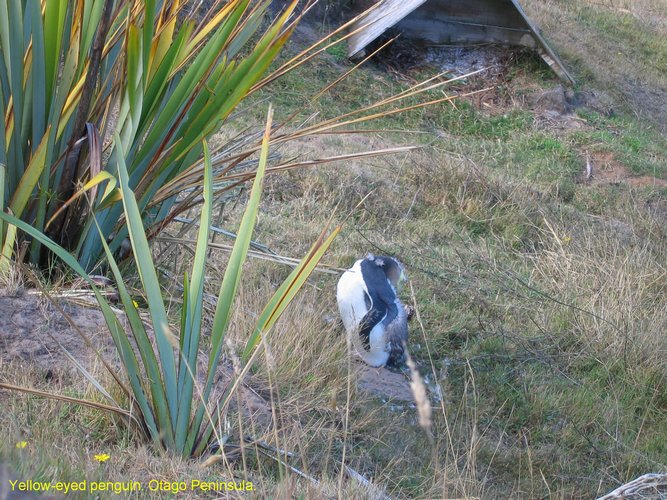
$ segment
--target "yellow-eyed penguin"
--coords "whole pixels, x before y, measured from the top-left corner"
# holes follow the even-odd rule
[[[400,282],[406,278],[402,264],[392,257],[369,254],[363,259],[357,260],[351,268],[343,273],[337,285],[337,297],[339,309],[346,331],[357,351],[364,361],[371,366],[399,368],[405,363],[404,343],[408,341],[408,316],[405,308],[397,296],[396,290]]]

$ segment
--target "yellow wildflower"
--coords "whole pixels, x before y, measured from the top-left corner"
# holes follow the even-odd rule
[[[102,454],[98,454],[94,456],[94,459],[100,463],[102,463],[106,461],[110,458],[110,455],[104,453]]]
[[[27,444],[27,441],[19,441],[21,442],[17,442],[15,446],[19,449],[23,449],[26,448]]]

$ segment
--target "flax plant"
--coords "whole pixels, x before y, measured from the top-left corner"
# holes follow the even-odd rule
[[[107,162],[122,148],[128,172],[128,183],[134,191],[143,220],[148,225],[156,224],[168,213],[175,200],[173,196],[152,204],[157,189],[194,166],[201,155],[201,140],[211,135],[259,82],[291,34],[294,24],[290,20],[297,2],[288,3],[283,13],[268,25],[263,21],[270,2],[242,0],[218,1],[198,20],[183,11],[188,2],[176,0],[136,2],[125,0],[8,0],[0,2],[0,161],[3,183],[0,197],[1,209],[27,222],[73,252],[79,262],[89,269],[103,253],[102,241],[92,225],[91,210],[80,196],[83,190],[95,199],[92,209],[113,252],[127,236],[127,229],[117,226],[123,208],[111,177],[115,166]],[[8,257],[15,246],[14,235],[3,226],[0,230],[3,252]],[[33,239],[29,258],[36,263],[44,260],[41,242]],[[120,142],[111,143],[113,131],[118,131]],[[108,184],[104,194],[97,190],[102,182]]]
[[[357,17],[271,71],[270,67],[304,14],[295,15],[297,0],[287,3],[283,12],[267,22],[268,1],[233,0],[213,2],[209,11],[198,17],[185,9],[188,2],[174,0],[135,2],[128,0],[7,0],[0,2],[0,119],[0,209],[17,217],[69,250],[87,271],[103,259],[105,239],[114,255],[129,237],[117,184],[116,164],[110,160],[122,150],[129,180],[149,239],[178,214],[201,202],[203,181],[202,142],[220,128],[244,99],[355,33],[347,30]],[[413,99],[447,83],[436,76],[390,98],[301,128],[283,122],[271,132],[271,144],[276,145],[315,134],[351,132],[363,122],[452,99],[447,97],[415,104]],[[212,151],[214,196],[220,200],[224,192],[253,179],[257,162],[247,162],[260,148],[259,137],[248,132]],[[21,244],[11,226],[0,225],[0,273]],[[408,147],[305,161],[287,160],[272,167],[274,171],[363,156],[405,151]],[[31,246],[25,257],[35,264],[47,265],[49,253],[39,239],[23,236]],[[99,224],[102,236],[95,230],[93,220]],[[111,140],[116,131],[121,140]]]
[[[167,302],[161,291],[139,207],[139,201],[129,186],[129,171],[124,160],[122,138],[116,133],[116,161],[119,175],[119,192],[135,262],[150,315],[150,329],[146,328],[135,303],[123,282],[123,277],[107,243],[102,242],[130,329],[128,334],[108,301],[100,292],[84,269],[68,251],[43,234],[15,217],[0,213],[0,220],[10,226],[25,232],[47,247],[91,285],[103,313],[121,361],[124,374],[118,374],[109,365],[104,364],[132,402],[132,408],[124,408],[78,363],[79,369],[112,405],[104,405],[2,384],[0,387],[34,393],[80,403],[125,415],[155,444],[183,456],[198,456],[204,453],[215,438],[218,421],[240,379],[236,379],[218,400],[210,400],[235,297],[259,208],[260,196],[267,163],[271,125],[271,112],[269,114],[253,185],[219,292],[210,333],[203,331],[203,295],[213,199],[212,172],[209,149],[204,142],[204,196],[196,247],[191,273],[184,277],[180,326],[173,326],[167,315]],[[245,359],[250,362],[257,346],[305,282],[339,231],[339,226],[327,236],[325,231],[267,304],[249,336],[244,349]],[[198,357],[202,350],[209,356],[204,373],[199,373]],[[248,362],[240,376],[251,366]]]
[[[340,229],[326,230],[266,305],[243,349],[244,369],[220,397],[213,386],[232,309],[258,211],[262,181],[269,172],[414,149],[402,147],[299,161],[291,157],[267,165],[270,148],[313,134],[352,132],[363,122],[453,99],[449,96],[415,103],[415,99],[448,83],[438,75],[396,95],[332,118],[292,128],[289,122],[272,126],[271,113],[261,136],[248,133],[209,152],[206,139],[218,129],[245,98],[353,34],[342,35],[354,19],[328,36],[312,45],[273,70],[269,69],[301,18],[294,14],[297,1],[292,1],[269,23],[265,17],[270,1],[239,0],[216,1],[200,19],[186,12],[180,0],[135,2],[128,0],[0,0],[0,273],[17,257],[16,248],[29,246],[26,259],[42,266],[54,255],[89,283],[98,301],[122,363],[122,373],[101,360],[127,397],[126,408],[68,352],[68,357],[107,401],[107,405],[1,383],[0,388],[39,394],[118,413],[156,445],[184,456],[201,456],[215,439],[218,422],[243,375],[250,367],[259,344],[308,278]],[[184,277],[180,325],[170,322],[148,240],[183,210],[202,205],[192,272]],[[204,330],[203,290],[213,206],[225,192],[245,182],[254,183],[219,292],[210,333]],[[147,328],[123,280],[117,260],[122,243],[128,242],[151,318]],[[130,332],[126,331],[117,314],[87,273],[102,260],[114,278]]]

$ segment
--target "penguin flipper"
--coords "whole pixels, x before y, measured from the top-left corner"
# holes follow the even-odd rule
[[[387,311],[382,302],[374,304],[362,320],[360,325],[359,334],[365,349],[370,350],[370,336],[372,329],[386,318]]]

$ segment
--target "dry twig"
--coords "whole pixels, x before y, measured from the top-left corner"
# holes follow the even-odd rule
[[[664,498],[664,495],[667,494],[667,473],[649,473],[621,486],[597,500],[627,499],[632,498]]]

